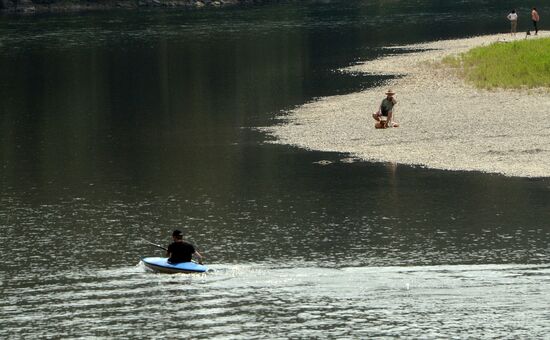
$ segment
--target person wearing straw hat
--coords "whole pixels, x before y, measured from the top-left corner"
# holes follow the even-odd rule
[[[399,125],[393,121],[393,116],[394,106],[398,103],[394,97],[396,93],[391,89],[390,89],[385,93],[387,97],[383,99],[379,108],[377,112],[373,114],[373,118],[376,120],[375,127],[376,128],[398,127]]]

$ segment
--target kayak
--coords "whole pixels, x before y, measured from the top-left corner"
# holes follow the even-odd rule
[[[168,263],[168,258],[162,257],[148,257],[140,259],[144,265],[149,269],[155,272],[162,273],[205,273],[208,269],[206,266],[198,264],[194,262],[185,262],[174,264]]]

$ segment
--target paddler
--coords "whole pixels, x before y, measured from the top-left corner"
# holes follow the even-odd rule
[[[394,97],[395,93],[391,88],[385,93],[386,97],[382,101],[377,112],[373,114],[373,118],[377,121],[375,124],[375,128],[379,128],[395,127],[399,127],[398,123],[393,121],[393,116],[394,106],[398,103]]]
[[[194,256],[198,261],[199,264],[202,264],[202,255],[196,251],[193,245],[183,240],[183,233],[179,230],[173,230],[172,236],[173,242],[168,246],[166,255],[169,259],[168,260],[169,263],[174,264],[185,262],[190,262]]]

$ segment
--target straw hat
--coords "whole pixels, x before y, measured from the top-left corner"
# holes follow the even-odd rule
[[[391,89],[390,89],[384,94],[389,95],[395,95],[395,92]]]

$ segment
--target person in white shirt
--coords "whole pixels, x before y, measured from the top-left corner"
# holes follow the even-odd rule
[[[511,33],[514,37],[515,35],[517,30],[517,26],[518,16],[515,10],[512,10],[508,15],[507,17],[508,19],[511,23]]]

